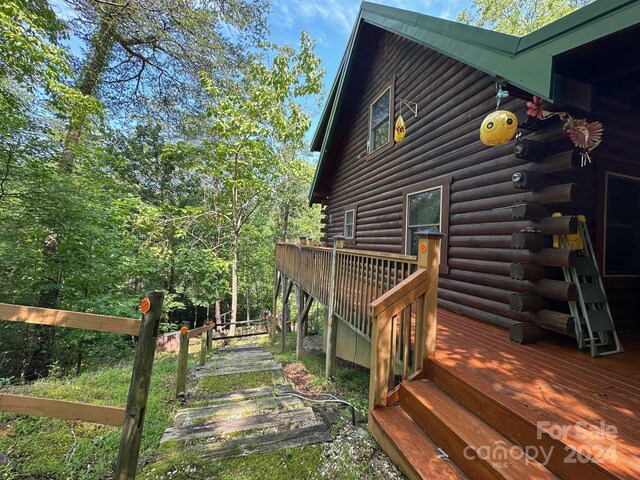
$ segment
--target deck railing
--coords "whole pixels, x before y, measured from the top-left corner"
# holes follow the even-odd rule
[[[425,360],[435,353],[437,296],[440,249],[440,234],[419,235],[419,250],[417,271],[371,303],[369,307],[372,324],[370,385],[369,392],[369,410],[390,405],[397,401],[397,379],[406,379],[412,375],[425,370]]]
[[[437,293],[441,234],[437,232],[421,232],[418,241],[419,256],[395,255],[383,253],[344,249],[342,239],[336,239],[333,248],[311,244],[303,238],[297,243],[282,242],[276,245],[276,270],[329,309],[327,340],[327,376],[333,371],[331,357],[335,357],[335,351],[330,351],[335,343],[336,330],[332,318],[337,317],[371,340],[370,410],[391,404],[397,400],[397,382],[425,370],[425,360],[435,353]]]
[[[370,337],[372,332],[369,314],[369,304],[376,299],[405,280],[417,268],[417,256],[397,255],[375,252],[369,252],[342,248],[342,244],[339,240],[335,262],[335,275],[333,287],[333,314],[366,337]],[[276,268],[322,304],[330,305],[332,263],[333,249],[325,246],[307,245],[303,239],[302,244],[284,243],[276,243]]]

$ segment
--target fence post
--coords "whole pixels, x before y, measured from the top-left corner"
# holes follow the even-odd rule
[[[199,362],[200,366],[204,366],[206,359],[206,332],[204,332],[200,334],[200,353]]]
[[[130,386],[122,431],[119,451],[114,479],[119,480],[129,480],[135,478],[149,390],[156,344],[163,302],[163,292],[148,292],[143,302],[143,311],[149,306],[143,316],[136,351]],[[144,301],[148,300],[148,304]]]
[[[178,368],[176,392],[176,398],[182,393],[186,393],[186,378],[188,362],[189,344],[188,327],[182,327],[180,335],[180,348],[178,358]]]
[[[213,327],[214,329],[213,322],[209,320],[208,325],[211,327],[207,330],[206,335],[206,346],[207,352],[210,352],[212,349]]]
[[[429,283],[427,292],[420,298],[417,307],[417,331],[421,334],[416,339],[417,350],[422,354],[416,357],[415,368],[426,369],[426,360],[434,355],[436,350],[437,310],[437,297],[440,255],[440,242],[444,234],[440,232],[431,230],[417,232],[418,240],[418,268],[426,268],[428,272]]]
[[[328,306],[326,354],[325,375],[327,378],[335,376],[337,338],[337,324],[338,320],[334,313],[336,294],[335,290],[336,280],[336,272],[337,248],[343,248],[344,242],[344,238],[341,234],[334,237],[331,265],[330,280],[328,300]]]

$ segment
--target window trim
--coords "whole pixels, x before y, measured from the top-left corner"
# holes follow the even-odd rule
[[[440,230],[444,234],[441,238],[440,248],[441,254],[439,272],[440,276],[449,274],[448,257],[449,214],[450,204],[450,189],[452,180],[452,176],[446,176],[417,183],[407,187],[402,190],[403,199],[402,214],[402,251],[406,253],[408,238],[407,232],[408,226],[408,196],[430,190],[439,187],[441,188]]]
[[[607,216],[608,208],[608,201],[609,177],[616,177],[633,181],[640,183],[640,176],[625,173],[621,173],[614,171],[606,170],[604,173],[604,198],[603,207],[602,240],[602,252],[601,256],[602,260],[601,269],[601,276],[609,278],[636,278],[640,277],[640,274],[607,274],[606,265],[606,256],[607,234],[608,220]]]
[[[356,242],[357,206],[348,206],[344,208],[343,215],[343,235],[345,238],[345,244],[355,244]],[[346,231],[346,217],[348,212],[353,212],[352,231],[352,236],[347,238]]]
[[[413,227],[416,227],[409,224],[409,197],[432,191],[439,190],[440,197],[439,200],[440,205],[439,214],[439,219],[438,223],[441,229],[442,224],[443,202],[443,187],[440,185],[433,187],[408,193],[406,195],[406,201],[404,202],[405,214],[406,221],[405,222],[405,239],[404,250],[405,254],[409,255],[413,254],[409,251],[410,243],[410,238],[408,234],[408,230]]]
[[[369,103],[368,116],[368,124],[367,143],[366,147],[368,159],[374,158],[391,148],[395,143],[393,134],[395,115],[395,79],[385,84],[380,93]],[[372,151],[370,150],[372,145],[372,111],[373,105],[389,90],[389,118],[388,141],[383,145]]]

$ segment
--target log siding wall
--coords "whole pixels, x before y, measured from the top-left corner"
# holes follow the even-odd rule
[[[531,292],[537,287],[532,282],[511,280],[510,265],[526,256],[526,252],[511,249],[511,234],[531,225],[531,221],[513,220],[510,207],[516,199],[561,204],[552,210],[568,213],[574,208],[593,218],[593,195],[575,205],[577,187],[571,185],[572,177],[558,176],[558,186],[534,192],[514,188],[511,176],[515,171],[533,166],[529,161],[516,158],[513,153],[514,142],[490,149],[479,141],[479,126],[486,114],[495,109],[494,79],[486,74],[427,48],[388,32],[379,32],[374,42],[366,46],[370,58],[358,61],[349,90],[351,103],[343,107],[340,121],[343,137],[332,145],[330,151],[337,159],[325,205],[324,242],[343,231],[344,210],[354,208],[357,212],[355,239],[350,248],[404,254],[404,205],[406,194],[420,189],[421,185],[442,185],[449,188],[449,205],[443,205],[443,228],[447,240],[443,245],[439,301],[442,306],[478,319],[507,327],[516,322],[531,321],[531,313],[514,311],[509,308],[509,295],[513,292]],[[367,145],[370,105],[390,83],[394,84],[395,103],[393,123],[401,111],[408,131],[406,139],[373,158],[367,155]],[[595,177],[591,168],[581,172],[582,192],[593,192]],[[525,102],[509,97],[501,108],[522,112]],[[401,107],[401,99],[419,103],[417,119],[406,106]],[[539,138],[567,140],[556,128],[555,133],[537,134]]]
[[[443,195],[443,230],[447,235],[442,245],[439,296],[440,305],[471,317],[506,327],[518,322],[533,321],[533,313],[510,310],[509,298],[512,292],[536,292],[540,284],[510,279],[512,262],[527,261],[532,252],[512,249],[511,234],[524,228],[541,226],[529,220],[513,218],[509,207],[517,200],[544,203],[551,212],[585,215],[595,244],[601,249],[602,237],[603,172],[609,162],[638,162],[640,124],[625,118],[617,119],[609,107],[588,116],[605,122],[605,142],[593,155],[594,165],[569,170],[563,162],[533,162],[517,158],[513,153],[514,141],[498,147],[486,147],[480,142],[478,131],[482,119],[495,108],[495,86],[493,77],[420,45],[390,33],[378,31],[360,51],[367,52],[358,60],[339,122],[342,136],[329,147],[336,161],[325,205],[324,242],[343,232],[344,210],[353,208],[357,212],[355,238],[349,248],[390,253],[405,253],[405,203],[407,194],[422,189],[424,185],[445,187],[448,195]],[[407,131],[406,140],[392,146],[381,155],[367,155],[370,105],[392,82],[394,89],[393,123],[402,112]],[[612,289],[612,310],[627,313],[638,312],[638,300],[630,306],[629,285],[639,282],[604,280]],[[537,191],[515,188],[511,176],[521,169],[545,174],[553,184]],[[570,150],[571,146],[558,124],[549,123],[546,129],[528,136],[563,151]],[[522,114],[525,101],[509,97],[500,107]],[[537,268],[549,279],[562,279],[560,268]],[[417,118],[401,103],[401,99],[419,103]],[[616,320],[622,328],[630,325],[625,319]],[[557,303],[553,307],[563,311],[567,304]]]

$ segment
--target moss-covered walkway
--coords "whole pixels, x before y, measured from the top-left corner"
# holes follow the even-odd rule
[[[257,345],[227,347],[217,350],[205,365],[194,367],[191,376],[193,387],[187,400],[190,407],[177,411],[173,426],[166,430],[161,441],[183,449],[207,460],[235,457],[287,447],[293,447],[331,441],[331,436],[326,425],[317,419],[312,409],[292,394],[291,388],[284,380],[282,367],[266,349]],[[228,387],[249,385],[254,388],[233,389],[229,391]]]

